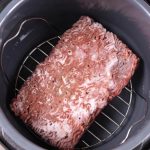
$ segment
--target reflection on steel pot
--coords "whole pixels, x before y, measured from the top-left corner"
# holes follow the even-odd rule
[[[15,96],[17,90],[16,85],[22,85],[22,80],[17,78],[17,74],[24,78],[28,77],[30,73],[22,69],[23,65],[27,65],[27,68],[34,70],[37,62],[41,62],[43,58],[38,54],[33,56],[37,51],[36,47],[41,43],[42,48],[47,51],[51,48],[47,46],[45,41],[49,40],[51,46],[55,44],[61,34],[73,24],[81,15],[88,15],[98,22],[102,23],[107,29],[113,32],[135,52],[140,58],[140,64],[128,87],[126,87],[118,99],[121,102],[112,103],[112,110],[107,108],[104,111],[104,117],[98,117],[96,121],[99,127],[95,130],[100,136],[103,135],[108,138],[101,137],[102,141],[97,144],[95,133],[90,130],[92,136],[85,135],[82,142],[77,146],[81,148],[83,146],[89,149],[114,149],[132,149],[138,146],[141,148],[144,141],[149,141],[150,131],[150,121],[149,117],[150,113],[150,78],[149,80],[150,72],[150,58],[149,60],[150,52],[150,7],[142,0],[115,0],[111,1],[107,0],[86,0],[88,1],[80,0],[54,0],[43,0],[17,0],[7,1],[2,0],[0,8],[1,11],[0,16],[0,94],[0,138],[12,149],[33,149],[31,150],[51,149],[52,147],[43,141],[22,123],[19,119],[14,116],[9,107],[10,100]],[[129,111],[116,131],[116,121],[112,118],[117,116],[115,114],[118,110],[117,105],[119,105],[125,115],[127,110]]]

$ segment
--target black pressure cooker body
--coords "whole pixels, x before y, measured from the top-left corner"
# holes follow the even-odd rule
[[[52,42],[51,46],[55,45],[55,39],[58,40],[60,35],[82,16],[85,15],[89,16],[101,24],[109,30],[113,32],[135,52],[140,58],[140,62],[136,72],[129,84],[129,86],[124,89],[123,95],[122,104],[114,100],[111,105],[117,107],[104,109],[105,117],[102,119],[101,115],[97,117],[99,128],[90,128],[92,133],[91,135],[84,135],[82,139],[85,145],[85,147],[80,146],[83,144],[78,144],[76,148],[94,149],[98,150],[115,149],[126,150],[135,148],[138,146],[139,150],[150,137],[150,59],[150,6],[143,0],[62,0],[11,0],[2,8],[0,15],[0,139],[4,142],[12,149],[40,150],[45,149],[56,149],[50,146],[31,131],[10,111],[9,104],[16,93],[16,82],[23,82],[18,79],[23,64],[28,64],[30,69],[35,70],[34,60],[37,57],[36,61],[43,61],[44,58],[40,58],[38,53],[32,61],[28,62],[28,58],[37,52],[35,47],[40,46],[44,49],[51,49],[47,46],[45,46],[45,41]],[[115,111],[121,110],[123,119],[118,124],[114,117],[116,114],[110,113],[112,108]],[[109,136],[103,133],[102,129],[108,132]],[[116,128],[111,125],[116,123]],[[28,74],[22,71],[26,76],[27,78]],[[110,118],[109,114],[112,115]]]

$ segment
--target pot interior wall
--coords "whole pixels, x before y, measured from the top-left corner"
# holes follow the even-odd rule
[[[150,71],[148,67],[150,65],[149,54],[149,42],[147,37],[150,36],[150,32],[143,31],[139,25],[149,25],[145,18],[143,16],[142,21],[133,13],[138,13],[138,16],[142,15],[142,11],[131,1],[126,1],[116,0],[112,2],[108,0],[96,0],[92,1],[88,0],[86,2],[83,0],[63,0],[61,1],[57,0],[53,1],[45,0],[44,1],[38,0],[27,0],[22,2],[14,9],[11,12],[4,21],[0,29],[0,37],[3,43],[16,34],[22,22],[30,18],[36,18],[31,21],[26,22],[23,26],[20,33],[5,46],[3,55],[1,58],[3,67],[8,76],[10,82],[8,86],[4,83],[4,79],[2,78],[2,74],[0,74],[0,83],[2,87],[0,93],[0,99],[4,100],[0,102],[0,106],[6,117],[16,130],[17,130],[28,139],[34,143],[42,147],[46,148],[50,148],[50,147],[25,127],[23,123],[14,117],[12,113],[9,108],[9,104],[11,100],[14,96],[14,85],[16,77],[18,70],[24,59],[32,49],[43,41],[55,36],[60,35],[74,23],[79,17],[83,15],[87,15],[91,17],[97,21],[101,23],[109,30],[117,34],[119,38],[125,42],[140,58],[140,63],[138,69],[135,74],[133,78],[133,87],[135,91],[139,93],[144,97],[148,99],[149,80]],[[145,113],[145,111],[139,108],[147,106],[145,102],[139,95],[134,94],[134,101],[132,105],[132,109],[130,114],[130,118],[126,121],[126,125],[111,139],[99,146],[102,149],[109,149],[118,146],[119,144],[125,137],[127,132],[133,123],[141,118]],[[144,122],[137,125],[131,132],[130,137],[137,134],[138,129],[144,127]],[[38,18],[42,18],[47,20],[49,24],[44,21]],[[148,110],[147,117],[150,112]],[[148,106],[149,108],[149,102],[147,102]],[[148,117],[145,118],[149,121]]]

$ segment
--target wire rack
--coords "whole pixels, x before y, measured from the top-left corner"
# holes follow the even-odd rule
[[[128,86],[123,89],[120,95],[114,98],[116,100],[112,100],[107,106],[100,114],[85,133],[76,147],[77,148],[92,148],[92,147],[105,141],[111,137],[116,133],[117,133],[127,118],[130,108],[132,100],[132,82],[130,81]],[[51,50],[55,45],[60,38],[59,36],[52,38],[42,43],[32,50],[25,59],[22,64],[18,72],[18,74],[16,80],[15,88],[16,94],[17,94],[22,85],[25,81],[33,72],[38,64],[44,60],[49,54]]]

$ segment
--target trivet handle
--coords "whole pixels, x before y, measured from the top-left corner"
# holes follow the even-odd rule
[[[46,19],[38,17],[36,17],[32,18],[26,19],[20,23],[16,32],[8,39],[2,43],[1,44],[0,59],[0,69],[3,74],[5,83],[11,85],[10,83],[11,83],[7,72],[5,67],[4,66],[4,57],[3,59],[5,49],[8,44],[17,38],[23,29],[25,24],[29,22],[38,20],[43,22],[48,25],[49,28],[52,29],[57,33],[59,32],[59,29],[57,28],[46,20]],[[0,42],[2,42],[1,40]]]
[[[137,92],[133,89],[132,88],[132,92],[141,98],[140,100],[143,100],[145,102],[144,113],[139,119],[132,124],[128,130],[128,131],[125,136],[125,138],[121,141],[120,145],[121,144],[125,143],[127,139],[128,139],[133,128],[134,128],[139,124],[144,121],[145,121],[146,116],[148,112],[148,103],[146,98],[141,95],[141,94]],[[143,143],[142,140],[140,145],[138,145],[139,150],[142,150],[141,146],[142,147],[146,144],[143,144],[147,142],[144,141]]]

